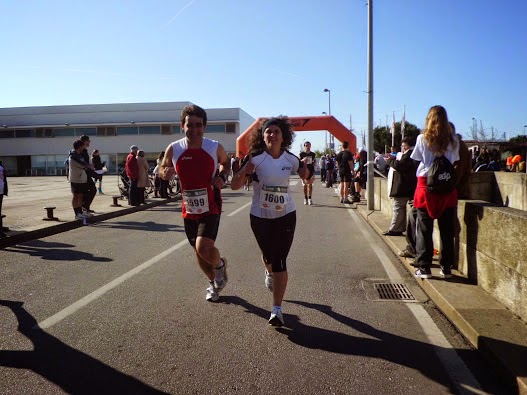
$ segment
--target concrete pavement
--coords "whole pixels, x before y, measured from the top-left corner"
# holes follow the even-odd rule
[[[454,278],[450,280],[443,280],[438,277],[428,280],[418,279],[418,283],[433,301],[476,349],[478,349],[515,393],[527,394],[527,324],[516,317],[481,288],[471,283],[459,273],[454,270]],[[13,177],[8,180],[10,195],[3,202],[4,226],[9,227],[8,238],[0,239],[0,248],[47,236],[83,226],[82,222],[73,220],[74,215],[71,206],[71,194],[69,185],[64,177]],[[117,201],[121,206],[113,207],[113,196],[119,195],[117,184],[117,176],[105,176],[103,184],[104,195],[97,195],[92,205],[97,214],[87,222],[97,222],[156,206],[170,201],[179,200],[179,196],[168,199],[149,198],[146,205],[139,207],[129,207],[126,200]],[[379,212],[368,212],[365,202],[353,205],[365,220],[380,234],[389,226],[390,218]],[[395,254],[406,247],[405,237],[391,237],[381,236]],[[59,220],[53,221],[42,220],[48,215],[44,207],[55,206],[54,215]],[[414,272],[409,259],[399,258],[409,271]],[[432,272],[437,275],[440,265],[436,265]],[[335,195],[335,205],[339,199]]]

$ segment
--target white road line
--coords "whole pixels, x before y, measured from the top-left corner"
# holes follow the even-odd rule
[[[97,299],[106,293],[142,271],[153,265],[180,248],[188,244],[188,240],[186,239],[145,262],[96,290],[50,317],[37,324],[33,329],[39,328],[44,329],[51,327]]]
[[[430,316],[422,306],[418,304],[407,303],[406,305],[410,310],[423,330],[434,350],[457,389],[457,394],[487,394],[481,388],[478,382],[467,367]],[[401,280],[399,273],[394,265],[383,251],[378,245],[379,241],[374,238],[372,230],[365,227],[364,221],[358,218],[359,214],[348,208],[348,212],[366,239],[379,259],[385,270],[390,280],[396,282]]]
[[[290,180],[289,183],[289,185],[294,186],[298,184],[300,182],[297,180]]]
[[[252,202],[248,202],[248,203],[242,206],[226,216],[230,216],[229,217],[234,215],[241,211],[248,206],[251,205]]]

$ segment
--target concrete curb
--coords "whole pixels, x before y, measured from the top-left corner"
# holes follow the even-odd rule
[[[25,242],[46,237],[64,232],[84,226],[83,222],[79,220],[73,220],[75,221],[66,222],[30,231],[24,232],[0,239],[0,249],[1,249]],[[136,212],[146,210],[150,208],[181,200],[181,196],[179,194],[178,196],[148,203],[137,207],[129,207],[101,214],[96,215],[86,220],[87,225],[92,224]]]
[[[471,283],[460,273],[453,271],[457,282],[453,282],[435,279],[418,280],[417,282],[423,290],[435,304],[460,332],[481,354],[495,370],[502,380],[517,394],[527,395],[527,325],[519,319],[482,289]],[[383,230],[380,224],[386,225],[390,218],[378,211],[370,212],[364,204],[354,204],[360,214],[377,233],[382,234]],[[416,269],[410,265],[410,260],[397,255],[400,250],[406,247],[406,239],[382,236],[384,240],[408,271],[413,274]],[[438,269],[433,268],[433,272],[437,275]]]

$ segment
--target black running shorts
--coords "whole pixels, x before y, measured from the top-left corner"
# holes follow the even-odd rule
[[[211,215],[204,216],[198,219],[188,219],[184,218],[184,222],[185,232],[190,243],[192,247],[196,247],[196,241],[197,237],[204,237],[212,240],[216,240],[218,232],[220,221],[220,214],[213,214]]]

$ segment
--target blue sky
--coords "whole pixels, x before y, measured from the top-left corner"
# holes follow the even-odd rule
[[[239,107],[254,117],[284,114],[291,116],[318,115],[328,110],[328,94],[323,92],[325,88],[331,89],[331,113],[346,126],[352,125],[358,135],[367,128],[367,0],[204,0],[140,1],[0,0],[0,41],[3,57],[0,67],[1,88],[0,107],[130,102],[190,101],[206,108]],[[406,119],[422,128],[428,107],[437,104],[444,105],[458,130],[468,138],[474,117],[486,129],[510,137],[523,133],[527,120],[527,0],[373,0],[374,52],[374,126],[391,122],[393,111],[398,122],[406,105]],[[315,149],[323,148],[324,132],[298,133],[296,147],[305,139],[312,140]]]

